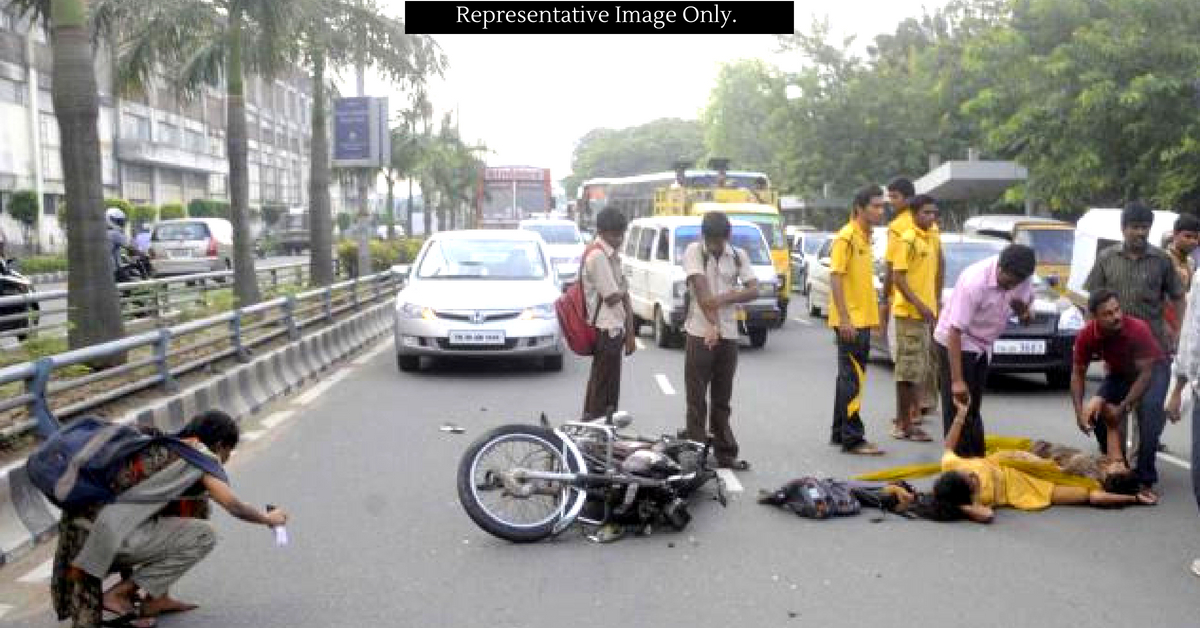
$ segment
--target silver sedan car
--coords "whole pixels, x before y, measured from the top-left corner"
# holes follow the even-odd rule
[[[419,370],[421,357],[527,357],[540,359],[546,370],[561,370],[563,363],[563,348],[554,303],[562,292],[544,243],[536,232],[516,230],[470,230],[437,233],[427,241],[409,271],[407,286],[397,295],[394,332],[398,368],[403,371]]]

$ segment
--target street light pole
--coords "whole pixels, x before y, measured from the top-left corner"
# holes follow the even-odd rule
[[[358,252],[358,276],[364,276],[371,273],[371,259],[369,247],[369,232],[370,228],[368,195],[369,181],[372,169],[368,168],[361,169],[357,178],[359,207],[357,218]],[[365,96],[365,68],[360,59],[357,69],[357,94],[360,98]]]

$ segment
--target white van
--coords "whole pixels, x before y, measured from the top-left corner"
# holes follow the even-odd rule
[[[680,346],[684,338],[683,326],[686,315],[688,292],[681,260],[687,245],[700,240],[701,216],[661,216],[636,219],[630,224],[626,233],[622,257],[624,274],[628,282],[636,324],[648,322],[653,325],[656,344],[661,347]],[[777,280],[767,242],[757,226],[745,220],[732,220],[731,244],[745,251],[748,258],[742,262],[750,264],[758,281],[759,298],[742,305],[739,311],[739,330],[748,337],[753,347],[765,346],[769,328],[777,326],[780,315],[776,296]]]
[[[1086,298],[1087,292],[1083,287],[1100,251],[1114,245],[1120,245],[1124,239],[1121,227],[1121,209],[1107,208],[1097,208],[1088,210],[1077,222],[1074,237],[1074,244],[1068,286],[1068,291]],[[1149,236],[1149,242],[1153,247],[1162,242],[1163,235],[1173,230],[1178,214],[1170,211],[1154,211],[1154,219]]]

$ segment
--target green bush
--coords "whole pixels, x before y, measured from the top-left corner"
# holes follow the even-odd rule
[[[65,255],[42,255],[22,258],[19,262],[20,271],[25,274],[47,273],[67,270],[67,260]]]
[[[114,207],[120,209],[129,217],[136,213],[136,209],[134,205],[125,199],[117,198],[106,198],[104,201],[104,205],[105,209]]]
[[[126,211],[127,216],[132,224],[136,226],[155,222],[158,218],[158,209],[151,205],[137,205]]]
[[[181,204],[173,203],[163,204],[159,209],[159,219],[166,220],[180,219],[186,216],[184,208]]]
[[[372,268],[372,273],[385,271],[397,264],[410,263],[421,246],[421,240],[415,239],[388,240],[374,239],[369,242]],[[352,276],[356,275],[358,260],[358,246],[356,241],[350,240],[341,240],[337,245],[336,250],[337,258],[341,267],[347,275]]]
[[[8,210],[14,219],[23,225],[26,229],[30,228],[36,223],[39,206],[37,196],[35,192],[27,190],[23,190],[12,193],[9,203]]]
[[[195,199],[188,203],[188,215],[191,217],[213,217],[217,218],[230,219],[230,204],[223,201],[218,201],[203,199]]]

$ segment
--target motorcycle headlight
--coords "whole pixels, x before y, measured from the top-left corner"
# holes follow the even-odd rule
[[[1078,307],[1070,307],[1062,312],[1059,316],[1058,321],[1058,327],[1059,331],[1076,332],[1082,329],[1085,324],[1085,319],[1081,311]]]
[[[432,320],[436,318],[431,308],[412,303],[403,303],[397,309],[402,316],[412,319],[417,319]]]
[[[759,297],[770,297],[775,295],[777,290],[777,284],[770,282],[762,282],[758,284],[758,293]]]
[[[528,308],[523,311],[519,318],[521,320],[552,319],[556,316],[553,303],[549,304],[543,304]]]

